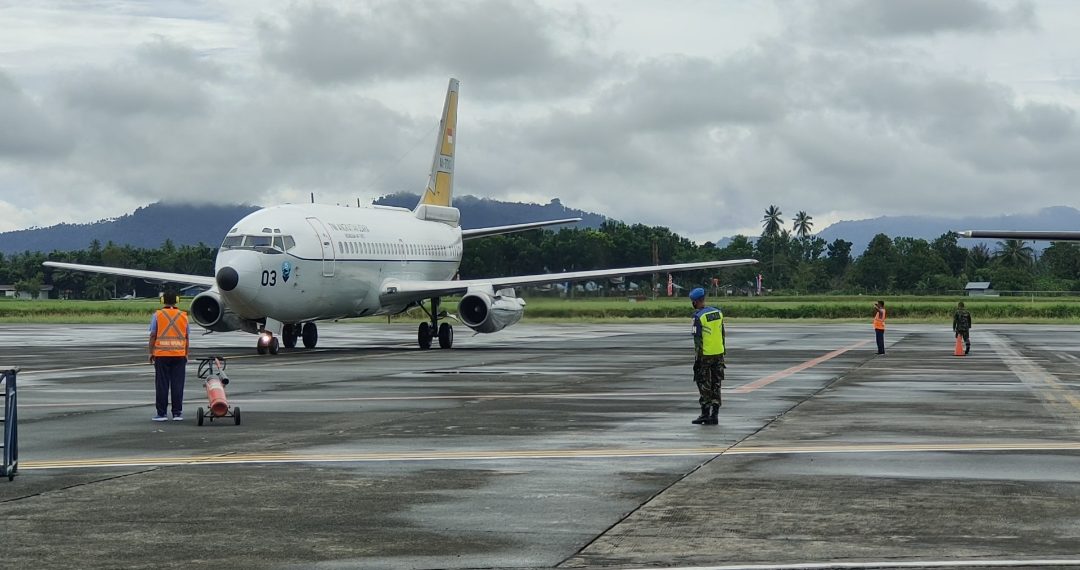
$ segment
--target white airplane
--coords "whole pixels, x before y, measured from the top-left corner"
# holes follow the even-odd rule
[[[482,279],[455,279],[463,253],[463,242],[472,239],[580,221],[576,218],[466,230],[459,226],[459,210],[452,207],[455,143],[457,132],[458,80],[450,79],[427,187],[416,209],[376,206],[353,208],[313,204],[276,206],[261,209],[241,219],[222,241],[216,260],[214,277],[46,261],[45,266],[100,273],[167,283],[202,285],[210,288],[193,299],[189,308],[193,322],[208,330],[218,332],[241,330],[259,335],[256,348],[260,354],[278,354],[281,344],[292,349],[300,339],[306,348],[315,348],[318,338],[316,321],[399,313],[418,305],[430,318],[418,326],[418,344],[423,349],[430,348],[435,337],[442,349],[453,346],[453,327],[440,319],[449,316],[438,310],[441,296],[461,295],[456,319],[478,333],[494,333],[521,320],[526,302],[515,295],[514,287],[538,285],[648,273],[663,273],[737,266],[758,263],[752,259],[692,263]]]

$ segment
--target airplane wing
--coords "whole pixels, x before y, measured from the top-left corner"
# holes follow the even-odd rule
[[[1012,231],[990,230],[970,230],[957,232],[961,237],[968,238],[986,238],[1009,239],[1031,240],[1042,241],[1080,241],[1080,231]]]
[[[215,286],[215,278],[210,276],[202,276],[152,271],[111,267],[47,261],[43,265],[65,270],[97,273],[142,279],[153,282],[160,282],[199,285],[210,287]]]
[[[572,218],[539,222],[492,227],[466,230],[462,230],[462,239],[466,240],[502,234],[520,232],[552,225],[558,225],[578,222],[583,219],[579,217],[577,218]]]
[[[715,261],[597,270],[479,279],[444,281],[411,281],[391,279],[386,280],[382,286],[381,297],[385,304],[416,301],[433,297],[464,293],[473,288],[490,287],[495,291],[505,288],[591,279],[609,278],[637,274],[678,272],[732,267],[755,264],[759,261],[752,259],[741,259],[737,260]]]

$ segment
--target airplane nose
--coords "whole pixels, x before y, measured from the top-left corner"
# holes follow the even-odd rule
[[[239,277],[237,272],[233,267],[225,266],[218,271],[216,275],[216,281],[219,288],[223,291],[231,291],[236,288],[239,282]]]

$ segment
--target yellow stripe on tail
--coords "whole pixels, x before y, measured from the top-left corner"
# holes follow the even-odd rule
[[[452,207],[454,163],[454,151],[457,133],[457,106],[459,82],[455,79],[450,79],[440,125],[440,131],[439,138],[436,143],[432,166],[427,187],[418,205],[423,204]]]

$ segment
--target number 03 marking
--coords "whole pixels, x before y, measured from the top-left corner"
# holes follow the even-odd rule
[[[277,274],[276,270],[272,271],[268,271],[264,270],[261,277],[261,282],[262,286],[276,286]]]

